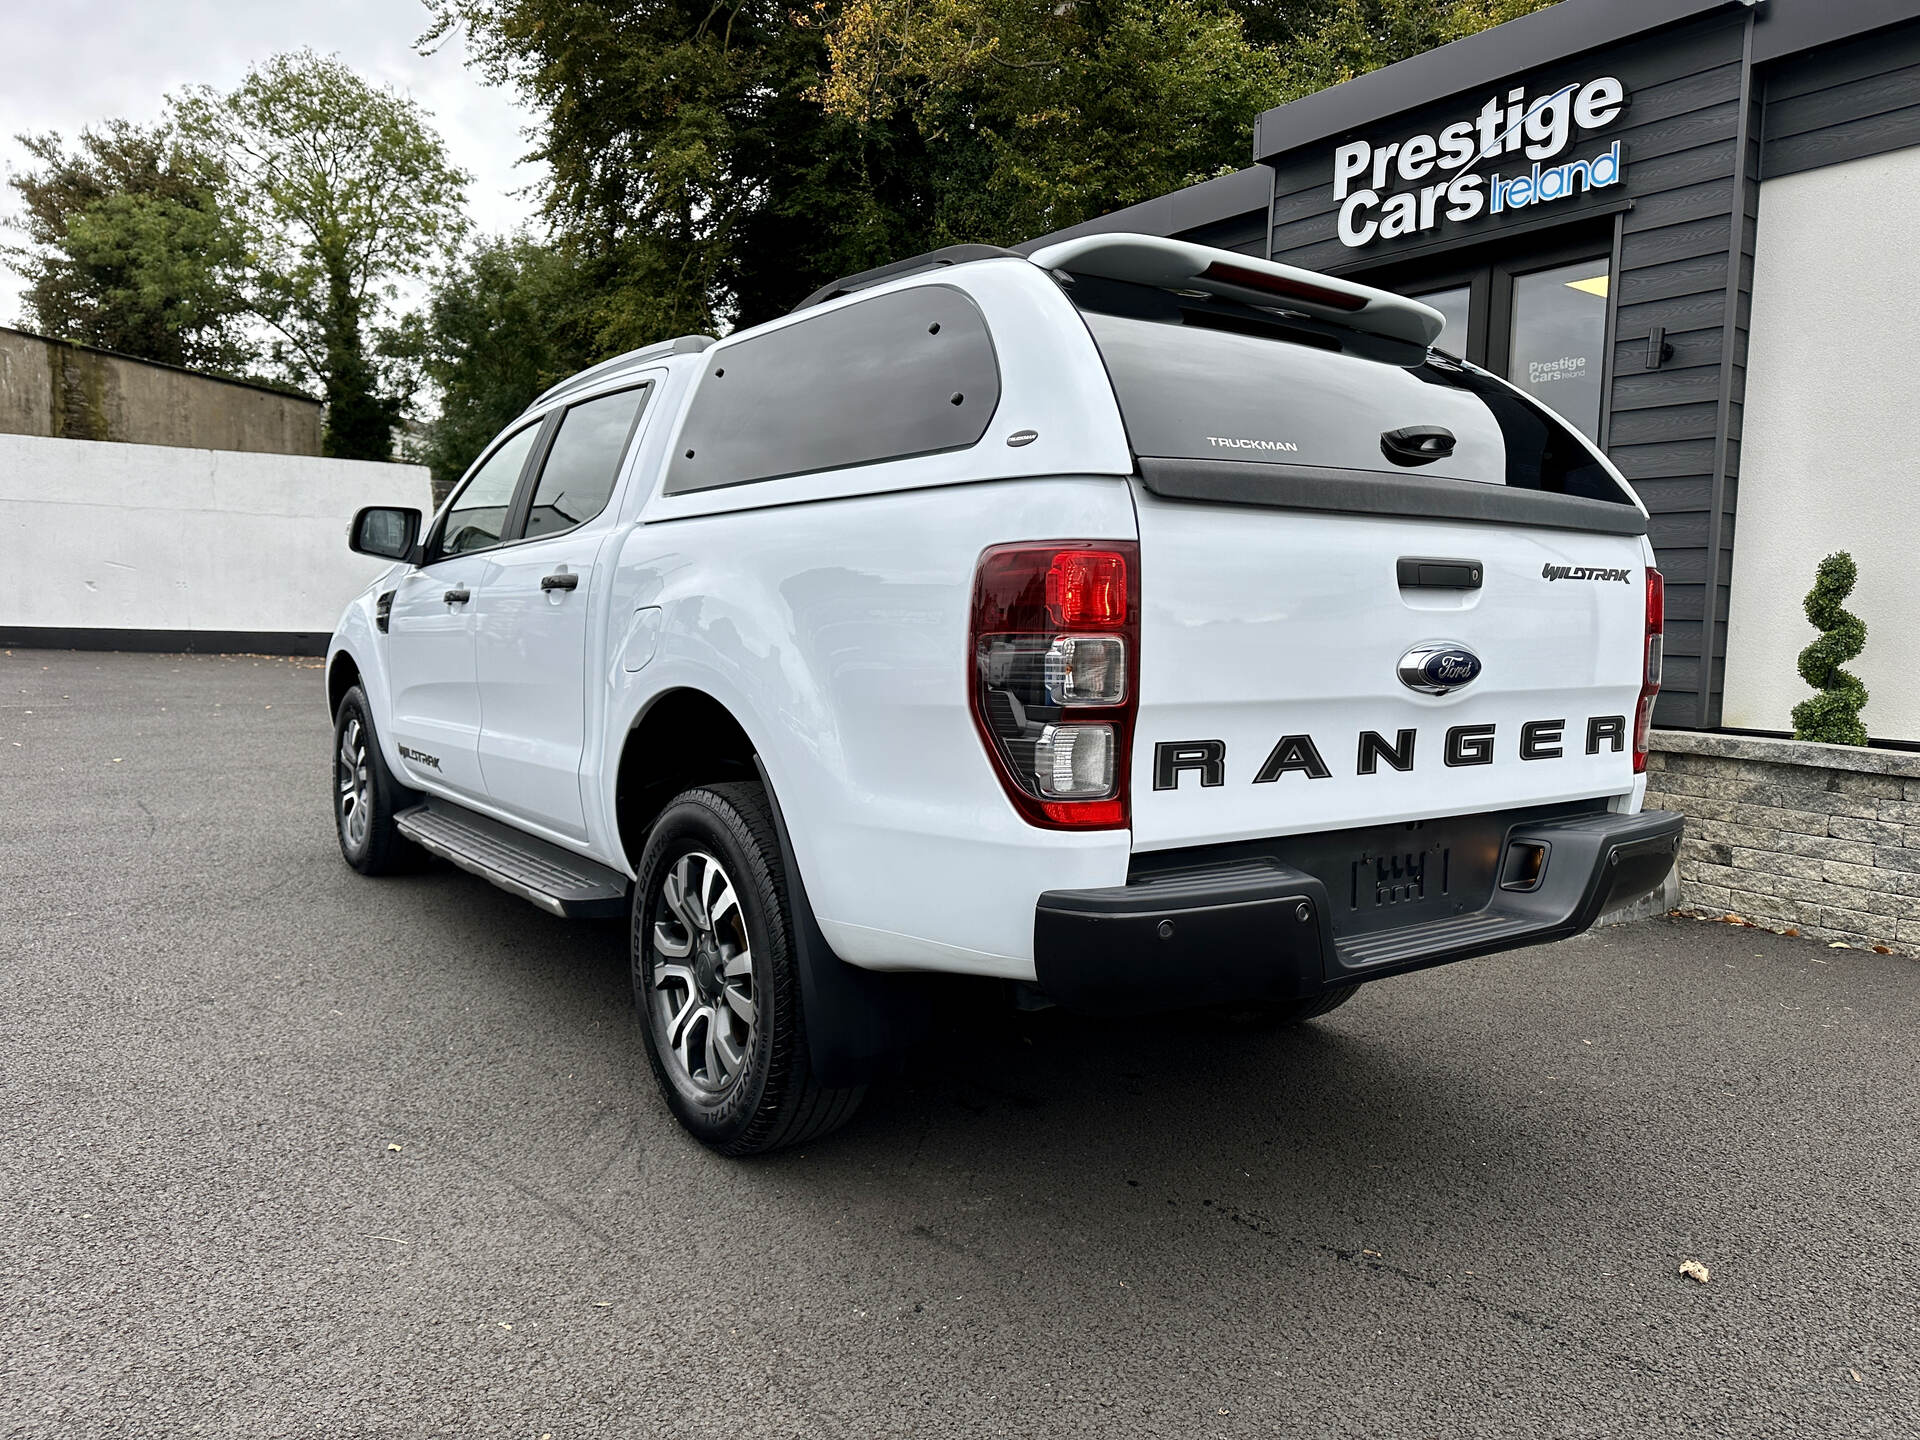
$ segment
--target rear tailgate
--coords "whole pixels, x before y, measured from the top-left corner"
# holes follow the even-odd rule
[[[1625,794],[1633,788],[1632,731],[1641,687],[1647,614],[1645,513],[1612,468],[1560,419],[1497,379],[1393,331],[1422,319],[1379,292],[1357,319],[1260,295],[1258,283],[1301,289],[1299,276],[1220,266],[1195,253],[1211,291],[1069,273],[1064,279],[1105,361],[1139,467],[1140,681],[1130,789],[1135,850],[1150,850],[1514,809]]]
[[[1354,827],[1619,794],[1632,789],[1631,727],[1638,696],[1645,603],[1641,545],[1630,537],[1374,516],[1250,508],[1164,499],[1137,485],[1142,601],[1140,692],[1132,778],[1134,847],[1151,849]],[[1483,667],[1475,680],[1442,694],[1417,692],[1399,677],[1403,659],[1422,648],[1469,651]],[[1456,561],[1477,571],[1478,588],[1436,588],[1418,581],[1462,578],[1430,562]],[[1546,578],[1552,566],[1625,578]]]

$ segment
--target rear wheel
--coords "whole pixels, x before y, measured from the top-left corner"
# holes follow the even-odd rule
[[[683,792],[655,822],[644,851],[634,892],[631,935],[632,983],[644,1026],[650,1063],[670,1108],[688,1132],[721,1154],[744,1155],[776,1150],[824,1135],[852,1117],[864,1087],[828,1088],[814,1080],[807,1045],[785,872],[765,790],[754,783],[724,783]]]
[[[416,793],[399,784],[383,760],[364,692],[357,684],[344,695],[336,715],[333,769],[333,795],[337,835],[343,857],[352,868],[367,876],[389,873],[402,863],[409,848],[394,824],[394,816],[417,800]]]

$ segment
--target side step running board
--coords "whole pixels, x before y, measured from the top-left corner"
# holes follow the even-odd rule
[[[625,914],[630,883],[621,873],[437,797],[398,814],[394,821],[401,834],[422,848],[556,915],[571,918],[609,918]]]

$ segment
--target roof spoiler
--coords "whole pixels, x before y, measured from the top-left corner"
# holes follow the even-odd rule
[[[1026,258],[1044,269],[1134,283],[1172,291],[1200,291],[1245,303],[1283,307],[1344,328],[1426,346],[1435,342],[1445,323],[1441,313],[1425,304],[1369,286],[1299,268],[1174,239],[1129,233],[1107,233],[1074,238],[1041,248]]]

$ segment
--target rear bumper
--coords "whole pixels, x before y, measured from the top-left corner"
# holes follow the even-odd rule
[[[1114,1012],[1172,1008],[1240,1000],[1285,1000],[1392,974],[1573,935],[1590,927],[1600,915],[1650,892],[1664,879],[1680,843],[1683,816],[1650,810],[1633,816],[1594,812],[1514,823],[1500,837],[1503,858],[1518,846],[1543,847],[1545,858],[1532,889],[1491,886],[1482,906],[1397,927],[1336,934],[1336,907],[1322,878],[1273,857],[1246,856],[1162,871],[1118,888],[1045,892],[1035,908],[1035,959],[1038,984],[1057,1003],[1081,1010]]]

